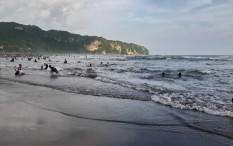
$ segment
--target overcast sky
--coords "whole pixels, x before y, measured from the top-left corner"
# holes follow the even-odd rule
[[[101,36],[108,39],[130,42],[142,45],[149,49],[150,54],[169,55],[213,55],[222,54],[228,55],[233,54],[233,0],[0,0],[0,22],[16,22],[24,24],[31,24],[36,25],[45,30],[54,29],[63,30],[84,35],[90,35]]]

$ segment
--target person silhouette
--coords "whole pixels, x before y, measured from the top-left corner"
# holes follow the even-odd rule
[[[163,71],[162,73],[162,77],[165,77],[165,73]]]
[[[180,73],[176,76],[181,77],[182,77],[182,74]]]
[[[65,58],[64,64],[67,64],[67,60]]]

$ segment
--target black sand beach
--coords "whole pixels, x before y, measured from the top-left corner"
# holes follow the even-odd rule
[[[182,145],[197,146],[216,146],[233,145],[232,134],[231,127],[227,127],[230,131],[221,134],[221,131],[211,133],[210,130],[200,129],[197,127],[192,127],[192,122],[187,123],[173,115],[178,111],[173,108],[153,103],[133,100],[110,98],[98,96],[83,95],[64,92],[44,87],[22,84],[0,79],[0,145],[8,146],[55,145],[67,145],[93,145],[98,146],[119,145],[123,146],[130,145],[138,146],[145,145],[150,146],[159,145],[172,145],[178,146]],[[225,122],[221,116],[218,121],[216,117],[216,126],[220,121]],[[211,126],[211,121],[200,121],[199,125],[209,122]],[[230,118],[229,122],[233,120]]]

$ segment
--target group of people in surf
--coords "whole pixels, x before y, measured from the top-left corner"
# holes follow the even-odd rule
[[[49,67],[51,71],[51,73],[55,73],[59,74],[57,69],[54,67],[52,67],[52,66],[45,63],[44,62],[44,66],[43,64],[40,69],[41,71],[43,70],[47,70]],[[22,68],[22,64],[19,64],[19,67],[16,67],[15,65],[14,70],[16,71],[15,74],[16,76],[20,76],[25,74],[24,72],[23,74]],[[109,62],[106,63],[108,64],[103,64],[103,62],[100,62],[100,67],[107,66],[109,66]],[[182,73],[178,73],[177,75],[178,77],[182,77]],[[17,57],[15,57],[11,59],[11,62],[14,62],[16,58]],[[162,72],[162,77],[165,77],[166,76],[165,72]],[[65,59],[64,62],[64,64],[67,64],[68,63],[67,59]],[[31,61],[32,57],[28,57],[28,60]],[[44,57],[43,58],[43,59],[47,59],[49,57]],[[42,57],[39,57],[38,57],[39,61]],[[89,67],[92,67],[92,64],[90,64]],[[36,58],[34,61],[35,62],[37,62]],[[79,60],[78,63],[81,63]],[[50,58],[49,61],[51,61]]]
[[[49,67],[51,71],[51,73],[55,73],[59,74],[58,70],[54,67],[52,67],[52,66],[45,63],[44,62],[44,67],[42,64],[41,69],[42,70],[47,70]],[[14,68],[15,72],[15,76],[21,76],[26,74],[22,71],[22,64],[19,64],[18,68],[16,65]]]
[[[41,69],[42,70],[47,70],[49,67],[51,71],[51,73],[55,73],[59,74],[57,69],[54,67],[52,67],[52,66],[45,63],[44,62],[44,66],[42,64]],[[45,66],[45,68],[43,67]]]
[[[51,73],[55,73],[59,74],[58,70],[54,67],[45,63],[43,64],[45,65],[42,65],[40,70],[47,70],[49,67],[51,71]],[[22,71],[22,64],[19,64],[18,68],[16,65],[14,68],[15,72],[15,76],[21,76],[26,74]],[[14,56],[11,60],[11,62],[15,62],[15,60],[17,60],[16,56],[15,58]],[[28,61],[31,61],[32,59],[32,57],[28,57]],[[39,61],[42,57],[40,56],[39,55],[38,59]],[[45,60],[49,57],[43,57],[44,60]],[[36,58],[34,61],[35,62],[37,62]],[[49,61],[51,61],[50,58]],[[23,58],[22,59],[23,61]],[[66,62],[67,64],[67,61]]]
[[[49,68],[51,71],[51,73],[55,73],[59,74],[58,70],[54,67],[50,65],[49,65],[46,63],[45,63],[41,66],[40,70],[42,71],[43,70],[47,70]],[[25,74],[25,73],[22,72],[22,64],[19,64],[19,67],[14,66],[16,67],[14,67],[16,77],[17,76],[21,76]],[[100,67],[108,66],[110,65],[108,61],[107,64],[104,64],[103,62],[100,62]],[[11,62],[14,62],[16,58],[15,56],[14,58],[12,58]],[[67,59],[65,59],[64,62],[64,64],[67,64],[68,63]],[[32,59],[32,57],[28,57],[28,61],[31,61]],[[49,57],[43,57],[44,58],[42,59],[46,59]],[[42,57],[39,57],[38,58],[39,61]],[[36,57],[34,61],[35,62],[37,62]],[[90,64],[89,67],[92,67],[92,64]],[[78,63],[81,63],[79,60]],[[51,61],[50,58],[49,61]]]

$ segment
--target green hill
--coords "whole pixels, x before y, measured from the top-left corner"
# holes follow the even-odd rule
[[[73,34],[65,31],[61,31],[53,30],[45,31],[36,26],[30,25],[24,25],[12,22],[0,22],[0,45],[4,46],[4,52],[31,53],[39,53],[43,52],[52,53],[79,53],[102,54],[118,54],[137,55],[142,54],[146,55],[150,53],[145,47],[130,43],[127,43],[119,41],[106,40],[105,38],[94,36],[82,36],[78,34]]]

